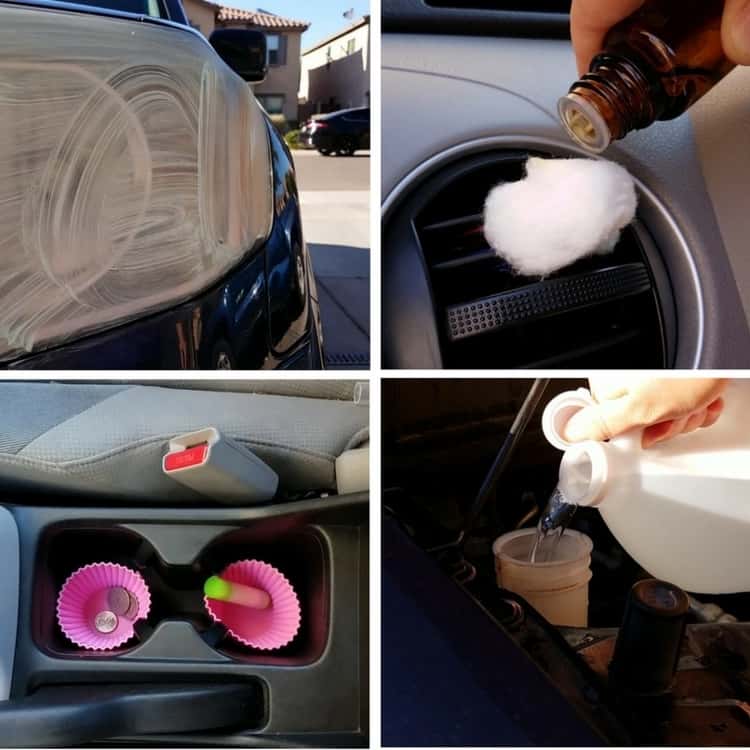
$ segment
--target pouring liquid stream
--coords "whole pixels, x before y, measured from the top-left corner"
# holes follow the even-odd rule
[[[529,558],[530,563],[541,563],[554,561],[556,557],[556,553],[561,537],[573,518],[577,505],[568,502],[558,485],[553,492],[549,499],[544,511],[537,526],[536,537]]]

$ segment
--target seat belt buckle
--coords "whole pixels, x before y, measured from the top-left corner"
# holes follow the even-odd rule
[[[162,471],[172,479],[215,501],[246,505],[267,502],[273,499],[277,491],[279,478],[275,471],[243,445],[223,434],[215,426],[173,437],[169,442],[167,451],[162,460]]]

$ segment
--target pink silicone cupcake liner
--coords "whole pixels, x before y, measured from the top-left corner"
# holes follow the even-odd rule
[[[266,610],[253,609],[240,605],[204,597],[205,606],[211,617],[225,626],[233,638],[248,646],[263,650],[277,649],[291,642],[299,630],[301,615],[299,600],[293,588],[285,576],[270,564],[256,560],[243,560],[231,564],[220,573],[225,580],[259,588],[267,592],[271,598],[271,605]]]
[[[146,617],[150,608],[150,594],[145,582],[140,574],[122,565],[111,563],[93,563],[80,568],[70,575],[61,588],[57,602],[57,616],[58,622],[65,635],[74,643],[83,648],[95,650],[105,650],[117,648],[133,637],[135,622]]]

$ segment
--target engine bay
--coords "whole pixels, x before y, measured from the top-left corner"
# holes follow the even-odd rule
[[[569,527],[588,536],[593,541],[586,627],[559,627],[551,624],[521,597],[497,587],[492,547],[498,536],[517,529],[535,526],[556,483],[561,454],[546,442],[541,430],[541,410],[555,394],[586,385],[584,380],[551,380],[489,493],[486,479],[534,381],[484,379],[480,380],[386,380],[383,384],[383,512],[472,599],[559,690],[570,706],[606,744],[744,746],[750,742],[750,593],[711,596],[684,594],[686,605],[685,626],[663,633],[664,618],[635,622],[625,614],[634,584],[649,586],[650,575],[623,550],[595,508],[579,508]],[[626,645],[630,682],[617,678],[611,667],[618,634]],[[667,649],[674,648],[674,663],[658,664]],[[477,499],[484,491],[486,502],[478,509]]]

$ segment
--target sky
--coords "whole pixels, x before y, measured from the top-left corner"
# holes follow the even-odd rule
[[[310,22],[311,26],[302,36],[302,50],[306,49],[330,35],[340,30],[369,12],[369,0],[221,0],[224,5],[250,10],[261,9],[297,20]],[[343,17],[343,13],[350,9],[354,9],[354,18],[350,21]]]

